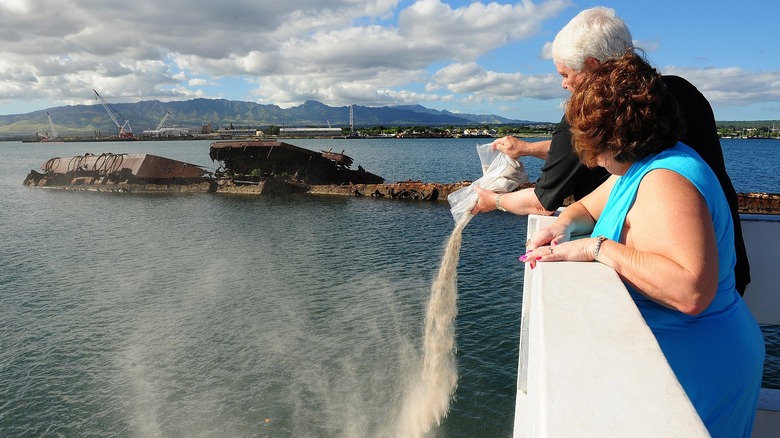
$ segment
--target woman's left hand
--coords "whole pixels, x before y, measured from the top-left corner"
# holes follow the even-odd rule
[[[595,238],[583,238],[572,241],[569,241],[558,244],[552,244],[529,249],[519,260],[530,265],[531,269],[535,268],[537,261],[547,262],[550,261],[594,261],[592,250],[596,240]]]
[[[497,193],[474,184],[472,187],[474,191],[477,195],[477,203],[471,211],[472,216],[482,212],[486,212],[491,211],[496,209],[496,198],[498,195]]]

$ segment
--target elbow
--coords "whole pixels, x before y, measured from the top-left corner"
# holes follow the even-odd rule
[[[705,304],[700,302],[693,302],[691,303],[682,304],[677,308],[680,312],[690,316],[696,316],[703,312],[709,305],[709,303]]]
[[[689,299],[679,303],[678,310],[683,313],[690,316],[697,316],[706,310],[712,302],[717,292],[717,284],[710,286],[700,286],[690,293],[688,295]]]

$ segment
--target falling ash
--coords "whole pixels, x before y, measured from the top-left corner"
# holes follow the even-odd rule
[[[426,312],[423,347],[423,361],[419,373],[411,383],[404,397],[398,425],[398,436],[413,438],[424,437],[434,426],[438,426],[449,411],[450,403],[457,386],[457,368],[455,360],[455,341],[454,322],[457,312],[457,270],[463,230],[473,216],[466,214],[456,225],[447,243],[437,276],[431,287],[431,292]]]

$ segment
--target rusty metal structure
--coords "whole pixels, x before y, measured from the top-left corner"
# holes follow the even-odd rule
[[[244,182],[256,184],[270,179],[287,180],[292,184],[303,186],[326,184],[379,184],[384,182],[384,178],[366,171],[359,165],[357,170],[350,168],[354,160],[342,153],[327,151],[317,152],[279,141],[255,140],[257,141],[220,141],[211,144],[209,154],[211,159],[220,163],[220,168],[214,174],[219,179],[228,179],[239,183]]]
[[[217,186],[209,171],[200,166],[149,154],[119,154],[107,153],[96,155],[88,153],[84,155],[66,158],[56,157],[50,159],[40,167],[43,173],[32,170],[23,182],[25,186],[104,191],[141,192],[214,192]]]
[[[774,193],[758,193],[752,192],[750,193],[738,193],[738,198],[739,212],[745,214],[780,214],[780,194]]]
[[[471,184],[471,181],[463,181],[452,183],[445,183],[427,182],[407,180],[394,183],[382,184],[362,184],[338,185],[317,185],[310,188],[307,193],[321,195],[336,195],[362,197],[384,198],[398,200],[433,201],[446,201],[449,194]],[[520,184],[519,189],[533,187],[534,183]]]
[[[149,154],[88,154],[66,158],[54,157],[41,166],[43,173],[32,170],[24,180],[25,186],[80,190],[149,193],[197,192],[252,195],[304,193],[322,195],[365,197],[418,201],[446,201],[449,194],[469,185],[471,181],[448,183],[424,182],[411,180],[386,183],[383,178],[366,171],[359,165],[357,170],[351,169],[353,160],[342,152],[324,151],[316,152],[279,141],[223,141],[212,143],[209,154],[212,160],[220,162],[220,168],[213,173],[200,166]],[[780,214],[780,193],[738,193],[739,213],[756,214]],[[533,187],[533,183],[521,184],[518,189]],[[568,199],[563,205],[569,205],[574,199]]]
[[[753,192],[737,193],[738,201],[738,212],[741,214],[770,214],[775,215],[780,214],[780,194],[775,193]],[[564,202],[564,206],[567,206],[574,202],[573,197],[569,197]]]

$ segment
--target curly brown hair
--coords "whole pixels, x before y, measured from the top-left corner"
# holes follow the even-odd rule
[[[566,105],[566,116],[569,121],[575,150],[582,162],[589,167],[597,167],[596,157],[607,151],[619,163],[633,163],[647,156],[671,147],[678,142],[684,131],[684,126],[679,115],[676,99],[668,92],[659,73],[633,50],[619,58],[606,61],[584,73],[583,80],[575,89]]]

